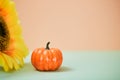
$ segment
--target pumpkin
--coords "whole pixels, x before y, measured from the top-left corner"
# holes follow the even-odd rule
[[[38,48],[33,51],[31,57],[31,61],[32,65],[37,69],[35,70],[42,71],[52,71],[56,70],[61,66],[63,59],[62,52],[57,48],[49,48],[49,46],[50,42],[48,42],[46,46],[46,48]]]

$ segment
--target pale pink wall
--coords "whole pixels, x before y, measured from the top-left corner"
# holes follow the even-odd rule
[[[120,50],[120,0],[14,0],[16,4],[16,6],[18,13],[23,29],[23,35],[26,43],[30,50],[32,50],[36,48],[37,47],[43,47],[46,43],[47,41],[51,41],[51,45],[49,46],[57,47],[63,50]]]

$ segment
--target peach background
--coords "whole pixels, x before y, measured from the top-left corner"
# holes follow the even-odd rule
[[[120,50],[120,0],[14,0],[18,14],[19,18],[20,18],[23,30],[23,36],[27,46],[31,50],[35,49],[37,47],[44,47],[47,42],[51,40],[51,47],[57,47],[63,50]]]

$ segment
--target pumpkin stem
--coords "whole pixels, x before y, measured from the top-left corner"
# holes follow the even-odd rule
[[[50,42],[48,42],[46,46],[46,49],[50,50],[48,49],[50,49],[49,46]]]

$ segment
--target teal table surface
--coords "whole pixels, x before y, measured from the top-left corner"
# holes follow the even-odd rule
[[[120,51],[63,51],[63,63],[60,68],[56,71],[46,72],[36,71],[32,65],[30,61],[31,53],[27,56],[25,60],[25,64],[24,67],[17,71],[12,72],[8,73],[4,72],[5,71],[0,71],[0,80],[120,80]]]

